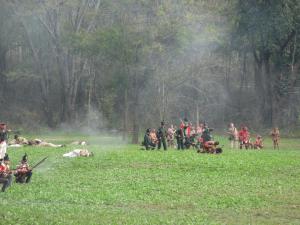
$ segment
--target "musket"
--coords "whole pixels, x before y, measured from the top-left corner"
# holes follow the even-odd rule
[[[32,170],[38,166],[45,161],[48,157],[48,156],[44,158],[33,166],[31,169]]]

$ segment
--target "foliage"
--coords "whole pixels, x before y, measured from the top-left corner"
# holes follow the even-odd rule
[[[101,121],[93,120],[95,126],[102,129],[104,124],[123,131],[125,136],[132,133],[137,137],[140,130],[150,126],[155,126],[164,119],[171,123],[177,122],[179,115],[188,117],[194,124],[204,120],[216,127],[223,127],[230,122],[252,124],[257,128],[264,128],[274,126],[297,128],[299,124],[299,48],[300,5],[297,0],[279,1],[218,1],[169,0],[163,1],[136,0],[116,1],[101,0],[65,1],[1,1],[0,17],[5,19],[0,22],[0,62],[1,86],[0,101],[10,109],[20,107],[27,111],[35,110],[34,115],[38,115],[41,126],[56,128],[64,124],[81,126],[91,119],[89,115],[95,113],[103,116]],[[14,112],[3,112],[1,120],[15,123]],[[26,94],[28,82],[35,95]],[[21,101],[20,95],[28,101]]]

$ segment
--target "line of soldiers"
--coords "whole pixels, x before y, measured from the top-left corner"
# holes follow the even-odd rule
[[[31,179],[32,175],[32,170],[29,165],[28,162],[27,158],[27,154],[24,155],[21,160],[19,166],[18,164],[15,170],[11,170],[10,167],[10,160],[8,154],[6,154],[5,157],[0,159],[0,184],[2,184],[2,189],[0,190],[4,193],[7,188],[11,186],[14,174],[16,183],[29,183]]]
[[[243,125],[239,131],[236,128],[233,123],[230,123],[229,126],[227,133],[228,133],[231,148],[238,148],[238,144],[240,149],[261,149],[264,147],[263,142],[262,136],[258,135],[256,135],[255,141],[251,143],[251,136],[249,131],[247,127]],[[279,149],[279,142],[280,136],[279,129],[277,128],[273,128],[270,134],[272,138],[273,142],[273,145],[274,149]]]
[[[178,150],[190,149],[191,147],[195,149],[200,153],[221,153],[222,149],[218,147],[219,143],[212,140],[211,131],[214,129],[209,128],[205,123],[199,125],[196,130],[192,125],[187,119],[181,120],[181,123],[178,129],[172,126],[166,131],[164,122],[162,122],[156,133],[154,129],[147,129],[144,138],[142,145],[145,146],[146,150],[152,149],[152,150],[156,148],[160,149],[162,144],[165,150],[167,150],[167,142],[169,147],[174,146],[174,139],[176,139],[177,145]]]

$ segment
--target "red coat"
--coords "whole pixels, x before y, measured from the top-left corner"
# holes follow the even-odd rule
[[[0,174],[3,173],[7,172],[8,170],[8,168],[5,164],[1,163],[0,166]]]
[[[239,140],[243,142],[248,142],[249,140],[250,135],[248,131],[243,129],[239,131]]]

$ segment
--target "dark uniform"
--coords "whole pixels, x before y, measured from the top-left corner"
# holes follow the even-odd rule
[[[32,175],[32,170],[30,168],[28,163],[27,162],[27,154],[25,154],[22,159],[20,165],[18,165],[16,170],[17,172],[15,174],[16,179],[16,183],[29,183]]]
[[[8,135],[7,131],[3,130],[1,131],[0,132],[0,140],[6,141],[6,143],[8,139]]]
[[[212,139],[212,135],[211,137],[210,131],[212,131],[212,129],[206,127],[203,132],[201,136],[202,140],[203,138],[203,143],[208,142],[206,141],[211,141]]]
[[[146,150],[153,149],[151,150],[155,149],[155,145],[152,141],[150,137],[150,129],[147,129],[144,137],[143,145],[145,146]]]
[[[178,150],[182,149],[183,151],[184,147],[183,142],[184,137],[182,129],[180,129],[180,128],[176,130],[175,135],[177,142],[177,148]]]
[[[7,131],[7,127],[5,123],[0,123],[0,140],[2,140],[6,142],[8,141],[9,136]]]
[[[158,144],[158,149],[162,148],[161,147],[161,144],[163,144],[163,146],[164,150],[168,150],[167,149],[166,139],[167,133],[164,127],[164,122],[161,122],[161,126],[159,127],[157,132]]]

